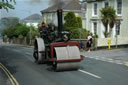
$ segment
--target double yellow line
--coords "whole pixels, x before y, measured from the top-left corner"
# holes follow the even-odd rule
[[[12,84],[13,85],[19,85],[19,84],[15,78],[13,76],[8,70],[2,63],[0,63],[0,67],[5,73],[8,77],[10,81]]]

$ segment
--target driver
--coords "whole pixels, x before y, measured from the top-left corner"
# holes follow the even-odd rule
[[[48,28],[44,22],[42,22],[41,27],[39,29],[40,34],[41,38],[43,38],[45,44],[49,43],[48,42],[48,37],[47,39],[48,32]]]
[[[40,26],[39,31],[41,36],[43,32],[46,31],[47,31],[48,28],[47,27],[45,23],[43,22],[42,21],[41,28]]]

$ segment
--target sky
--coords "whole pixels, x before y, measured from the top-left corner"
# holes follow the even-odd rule
[[[8,12],[4,9],[1,10],[0,16],[1,18],[4,17],[20,17],[18,18],[23,19],[30,15],[35,14],[33,13],[37,13],[41,15],[40,11],[49,7],[49,0],[16,0],[16,5],[14,5],[15,9],[14,10],[10,9],[9,8],[9,12]]]
[[[14,5],[15,9],[13,10],[11,9],[10,8],[8,13],[5,9],[0,10],[0,18],[5,17],[17,17],[21,19],[23,19],[33,14],[37,13],[41,15],[40,11],[45,9],[49,7],[49,6],[57,3],[58,2],[63,2],[63,3],[71,0],[16,0],[16,5]],[[51,3],[48,2],[51,1]]]

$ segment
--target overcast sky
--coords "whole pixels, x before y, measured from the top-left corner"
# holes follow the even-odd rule
[[[15,17],[19,17],[21,19],[25,18],[30,15],[36,13],[40,14],[41,15],[40,11],[44,9],[49,7],[49,0],[16,0],[16,2],[15,9],[13,10],[9,10],[9,12],[5,12],[7,11],[4,9],[1,10],[1,17],[9,17],[7,16]]]

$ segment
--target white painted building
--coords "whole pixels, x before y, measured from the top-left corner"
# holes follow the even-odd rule
[[[24,23],[29,26],[31,26],[31,25],[37,28],[39,23],[43,22],[42,21],[42,17],[38,14],[34,14],[27,17],[28,18],[23,19],[23,23]]]
[[[85,19],[86,12],[86,8],[85,4],[82,8],[82,5],[77,1],[79,0],[71,0],[71,1],[67,3],[62,5],[63,6],[59,6],[63,9],[63,19],[66,14],[67,13],[71,11],[74,11],[76,16],[80,16],[82,19],[82,24],[84,29],[86,26],[86,17]],[[43,19],[44,22],[47,23],[53,23],[58,26],[57,17],[57,12],[56,12],[58,8],[58,6],[56,5],[54,5],[46,9],[41,11]],[[64,18],[63,21],[64,23]]]
[[[115,25],[112,31],[112,37],[110,38],[104,39],[105,37],[104,38],[104,33],[103,33],[105,29],[105,28],[102,23],[101,21],[100,14],[101,16],[100,11],[100,9],[106,7],[106,6],[110,6],[114,8],[116,11],[117,17],[118,15],[117,19],[122,23],[119,25],[119,29],[117,33],[118,35],[118,44],[128,44],[128,10],[127,12],[128,8],[128,0],[99,0],[101,1],[93,0],[87,0],[87,7],[86,22],[87,30],[90,30],[93,34],[97,34],[99,37],[98,42],[98,46],[106,46],[107,44],[107,39],[113,40],[112,41],[112,45],[115,45],[116,40],[115,39],[116,31],[116,27]]]
[[[29,26],[35,26],[33,27],[38,28],[38,26],[39,22],[26,22],[26,25]]]

